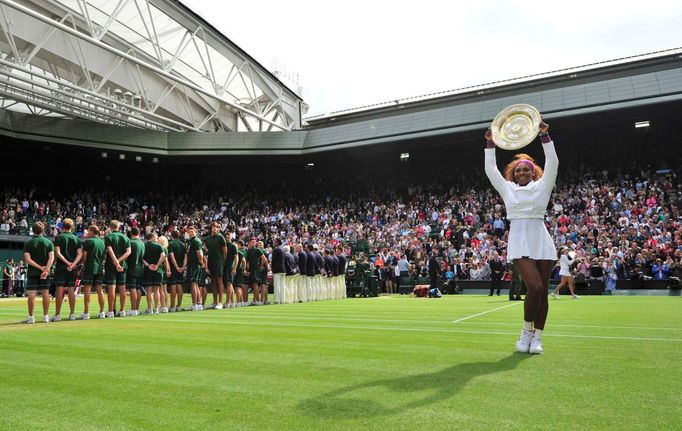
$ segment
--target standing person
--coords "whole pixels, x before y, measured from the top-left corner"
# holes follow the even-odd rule
[[[323,279],[323,288],[325,292],[324,299],[333,299],[333,283],[334,271],[338,272],[338,268],[334,268],[335,264],[332,258],[331,252],[328,248],[324,248],[323,253],[324,254],[323,258],[325,271],[325,275]]]
[[[49,276],[52,265],[54,261],[54,247],[52,243],[42,235],[44,228],[43,222],[37,222],[32,225],[33,238],[26,242],[23,249],[24,259],[28,265],[28,280],[27,284],[28,294],[28,316],[24,323],[31,324],[35,322],[34,311],[36,290],[40,290],[42,295],[43,317],[43,322],[47,323],[51,322],[48,315],[50,302],[49,290],[50,282]]]
[[[544,223],[545,212],[554,187],[557,174],[558,161],[552,140],[548,134],[548,125],[543,122],[540,125],[540,136],[545,156],[545,169],[539,168],[531,157],[524,154],[517,154],[505,170],[505,178],[501,175],[497,168],[495,153],[495,145],[492,141],[492,133],[489,129],[485,135],[487,143],[485,151],[485,171],[491,183],[501,196],[506,206],[507,218],[511,223],[508,241],[507,258],[515,263],[528,289],[524,305],[524,325],[516,347],[517,351],[538,354],[543,352],[541,338],[545,325],[549,308],[548,297],[549,278],[557,256],[556,248]]]
[[[507,262],[507,270],[509,281],[509,300],[512,301],[522,300],[521,294],[523,290],[524,284],[519,271],[515,269],[515,268],[512,262]]]
[[[202,245],[202,251],[203,257],[202,268],[199,286],[200,294],[200,305],[201,310],[207,309],[206,302],[208,294],[208,287],[211,282],[211,277],[207,274],[208,266],[208,249],[206,246],[205,241]]]
[[[399,287],[403,284],[403,279],[409,278],[409,267],[410,265],[405,252],[399,258],[397,266],[399,271],[399,275],[397,283],[398,287],[398,290],[401,295],[405,292]]]
[[[504,271],[504,265],[500,259],[497,250],[493,254],[493,259],[489,263],[490,270],[491,284],[489,296],[493,296],[493,293],[496,288],[497,292],[496,293],[499,297],[501,293],[501,281]]]
[[[72,233],[73,227],[73,221],[69,218],[65,218],[62,222],[62,232],[54,239],[54,251],[56,259],[56,266],[54,280],[56,289],[55,296],[55,314],[52,319],[54,322],[62,320],[60,314],[65,291],[68,287],[68,299],[70,312],[69,316],[69,320],[75,320],[75,306],[76,298],[74,290],[77,276],[77,271],[76,266],[80,263],[82,256],[82,250],[80,240]]]
[[[187,275],[190,286],[190,291],[192,299],[192,305],[189,311],[199,311],[203,310],[202,301],[202,293],[199,285],[204,273],[203,269],[204,263],[204,259],[201,240],[196,235],[196,227],[190,226],[187,231],[189,239],[187,246]]]
[[[0,296],[9,297],[11,293],[11,285],[13,274],[13,267],[14,263],[12,258],[8,258],[5,263],[2,267],[2,291]]]
[[[127,259],[127,263],[126,286],[130,294],[131,305],[130,315],[135,316],[139,315],[139,306],[141,298],[141,294],[142,280],[144,271],[143,258],[145,250],[145,246],[143,242],[140,238],[140,232],[138,227],[132,227],[130,231],[131,236],[130,241],[131,252]]]
[[[89,308],[91,297],[91,289],[94,285],[97,293],[99,308],[99,319],[105,318],[104,307],[104,294],[102,289],[103,279],[104,262],[106,251],[105,243],[99,236],[100,232],[98,227],[94,224],[88,227],[88,233],[86,239],[83,244],[83,275],[81,280],[84,290],[84,310],[79,318],[83,320],[90,320]]]
[[[115,315],[115,289],[118,289],[120,305],[120,317],[126,317],[125,307],[126,299],[126,274],[127,264],[126,259],[131,254],[130,240],[123,234],[119,230],[120,226],[120,222],[116,220],[112,220],[109,225],[110,232],[105,238],[105,243],[107,255],[105,270],[104,282],[107,286],[108,304],[108,309],[107,318],[113,318]]]
[[[331,256],[332,264],[332,283],[331,287],[332,293],[332,299],[340,299],[340,291],[338,283],[339,279],[340,271],[339,264],[340,266],[340,261],[335,252],[334,247],[329,250]]]
[[[308,301],[314,301],[318,300],[316,289],[315,287],[316,283],[315,277],[319,271],[315,257],[313,244],[309,243],[308,242],[307,247],[308,252],[307,253],[306,276],[306,292]]]
[[[285,253],[281,239],[275,238],[273,241],[274,245],[272,249],[271,265],[272,271],[274,294],[275,298],[274,300],[276,304],[283,304],[287,302],[286,280]]]
[[[235,288],[237,299],[237,303],[239,307],[246,306],[248,303],[248,285],[247,280],[244,275],[245,267],[245,254],[243,249],[244,245],[243,240],[239,240],[235,243],[237,250],[237,256],[235,261],[237,265],[234,274],[233,284]]]
[[[397,258],[394,251],[390,251],[389,256],[385,259],[386,278],[385,282],[386,290],[389,295],[395,293],[397,289],[394,276],[396,267],[398,262]]]
[[[15,287],[16,295],[26,296],[25,288],[26,268],[24,265],[24,261],[20,260],[15,268],[14,272],[15,282],[16,280]]]
[[[165,269],[163,264],[165,260],[165,255],[163,251],[163,247],[158,243],[158,238],[155,233],[151,233],[146,236],[147,241],[143,258],[144,271],[143,276],[143,283],[145,287],[147,300],[147,308],[144,314],[159,314],[159,300],[160,302],[159,292],[162,282],[163,273]]]
[[[161,313],[169,313],[168,302],[168,281],[171,275],[171,270],[170,263],[168,258],[169,254],[168,248],[169,244],[168,239],[162,235],[157,238],[158,245],[161,245],[164,255],[163,266],[160,272],[162,273],[161,284],[159,291],[159,298],[160,302],[159,311]]]
[[[236,275],[240,257],[238,251],[238,246],[233,242],[232,233],[229,229],[225,234],[226,246],[226,255],[225,266],[223,274],[223,282],[227,297],[225,305],[226,308],[235,308],[235,283],[234,279]]]
[[[177,230],[173,230],[171,235],[172,239],[169,244],[169,258],[171,269],[171,274],[169,282],[170,286],[170,311],[181,312],[181,306],[184,293],[183,288],[183,275],[187,265],[187,255],[185,246],[180,239],[180,232]]]
[[[308,255],[300,242],[295,248],[297,253],[299,273],[297,287],[297,297],[300,302],[306,302],[310,300],[307,294],[307,271]]]
[[[568,287],[573,299],[581,299],[576,293],[575,294],[573,277],[571,273],[570,268],[574,261],[574,259],[570,257],[568,247],[564,246],[561,249],[561,255],[559,260],[560,268],[559,274],[561,277],[560,283],[556,286],[551,295],[554,299],[559,299],[559,293],[562,287],[568,284]]]
[[[260,295],[259,286],[263,267],[267,267],[267,260],[262,251],[256,245],[256,238],[251,238],[248,243],[247,247],[248,247],[246,254],[246,274],[248,277],[248,282],[253,292],[253,305],[260,305]]]
[[[291,253],[291,249],[289,245],[283,247],[284,249],[284,263],[286,275],[286,281],[285,285],[287,290],[284,296],[284,303],[294,303],[298,302],[297,289],[298,274],[299,272],[298,266],[295,255]],[[273,270],[273,282],[274,280],[274,268]]]
[[[265,265],[262,267],[259,281],[260,295],[260,301],[261,305],[269,305],[268,298],[269,288],[267,280],[269,269],[269,256],[267,250],[265,249],[263,241],[258,241],[257,246],[261,251],[265,259]]]
[[[326,290],[324,284],[323,286],[324,275],[326,275],[325,270],[325,266],[324,259],[322,255],[319,250],[319,246],[314,243],[313,248],[314,252],[313,257],[315,261],[316,268],[315,279],[315,296],[316,300],[322,300],[326,299]]]
[[[224,282],[223,277],[226,263],[227,251],[227,243],[225,238],[220,232],[220,225],[216,222],[212,222],[210,226],[210,236],[207,238],[206,243],[208,257],[207,262],[207,273],[211,278],[213,302],[208,308],[215,309],[223,309]]]
[[[429,256],[428,265],[427,263],[429,278],[430,276],[430,289],[438,288],[438,280],[441,273],[441,268],[439,263],[436,258],[436,251],[434,250]]]
[[[343,246],[339,245],[336,248],[336,255],[338,259],[339,263],[338,267],[339,269],[339,278],[340,298],[346,298],[347,295],[346,290],[346,282],[345,278],[346,274],[347,261],[348,261],[343,249]],[[394,270],[395,272],[398,268],[397,263]]]

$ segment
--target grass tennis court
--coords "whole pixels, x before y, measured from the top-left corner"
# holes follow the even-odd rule
[[[134,317],[27,325],[16,324],[26,316],[25,299],[0,300],[0,355],[2,404],[0,428],[9,430],[114,429],[294,429],[383,429],[390,430],[495,429],[680,429],[682,425],[682,299],[678,297],[586,297],[581,300],[550,300],[550,314],[543,342],[545,354],[537,357],[512,351],[520,329],[522,304],[497,297],[467,295],[434,299],[387,297]]]

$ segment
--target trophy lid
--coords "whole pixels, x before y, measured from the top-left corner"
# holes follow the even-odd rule
[[[491,124],[492,140],[499,147],[506,150],[517,150],[524,147],[533,141],[538,134],[541,121],[541,117],[539,111],[533,106],[526,104],[515,104],[503,109],[498,113]]]

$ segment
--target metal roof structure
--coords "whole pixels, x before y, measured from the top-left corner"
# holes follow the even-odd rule
[[[161,156],[274,155],[296,156],[354,147],[364,147],[435,138],[446,140],[485,129],[499,110],[514,103],[532,103],[547,119],[564,118],[673,104],[676,111],[682,104],[682,47],[389,102],[305,119],[301,119],[303,101],[246,53],[177,0],[0,0],[0,135],[30,140]]]
[[[164,0],[0,0],[0,95],[2,108],[40,116],[82,119],[102,124],[168,132],[207,131],[287,131],[301,127],[301,99],[257,62],[195,13],[178,1]]]

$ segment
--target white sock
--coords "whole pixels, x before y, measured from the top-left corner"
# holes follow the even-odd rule
[[[529,331],[533,331],[534,327],[534,322],[528,322],[524,321],[524,330]]]
[[[544,330],[536,329],[535,328],[533,336],[539,339],[540,339],[543,331]]]

